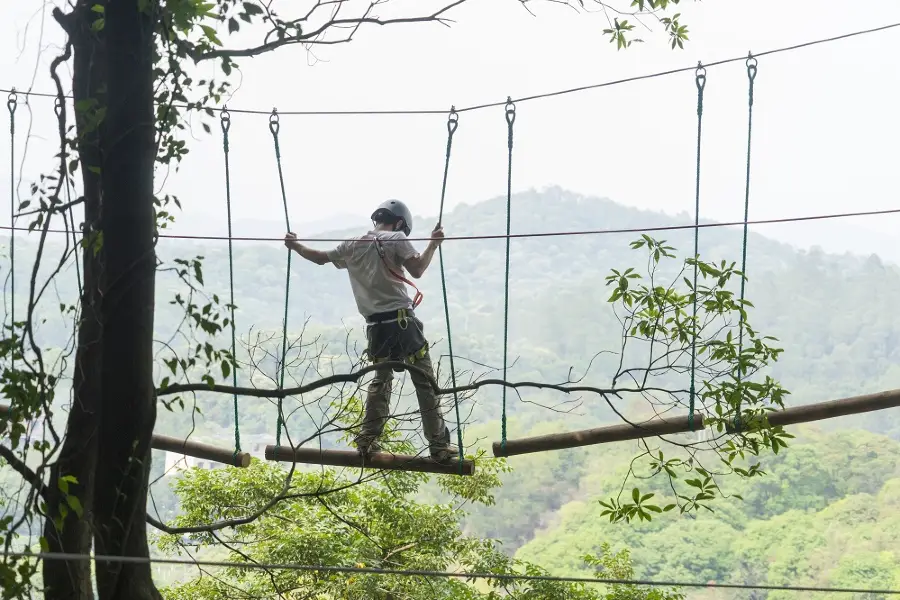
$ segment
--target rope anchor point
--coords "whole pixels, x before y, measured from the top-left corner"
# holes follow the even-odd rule
[[[698,89],[702,91],[705,86],[706,80],[706,69],[699,60],[695,73],[695,78]]]
[[[269,127],[273,135],[277,135],[280,129],[280,117],[277,111],[277,108],[273,108],[272,112],[269,118]]]
[[[459,117],[457,112],[455,106],[451,106],[450,113],[449,111],[447,126],[449,134],[452,135],[458,127],[458,121]]]
[[[757,73],[758,60],[752,55],[752,52],[748,52],[748,57],[746,60],[746,64],[748,72],[748,75],[752,81]]]
[[[510,96],[508,96],[505,109],[506,113],[506,119],[510,126],[515,121],[516,113],[516,107]]]
[[[231,122],[231,117],[230,113],[227,108],[227,105],[224,105],[222,110],[220,114],[220,121],[223,132],[227,133],[230,128]]]
[[[14,114],[16,111],[18,100],[18,95],[14,86],[9,93],[7,102],[7,106],[10,113]]]

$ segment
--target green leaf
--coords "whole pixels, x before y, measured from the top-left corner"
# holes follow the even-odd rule
[[[263,13],[263,9],[257,5],[251,2],[244,2],[243,7],[244,11],[249,15],[257,15]]]
[[[215,31],[211,26],[207,25],[201,24],[201,28],[211,42],[216,45],[221,46],[222,44],[218,38]]]
[[[68,504],[72,509],[75,513],[78,518],[81,519],[83,515],[83,509],[79,499],[74,496],[67,496],[66,500]]]

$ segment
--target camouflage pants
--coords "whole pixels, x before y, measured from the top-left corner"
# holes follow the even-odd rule
[[[411,313],[407,318],[405,328],[396,322],[371,324],[367,329],[368,353],[375,363],[386,360],[409,362],[433,378],[433,367],[423,331],[423,324]],[[376,375],[369,384],[362,428],[356,440],[357,445],[367,445],[381,436],[390,414],[390,401],[394,376],[391,367],[376,370]],[[438,399],[427,377],[419,372],[411,370],[409,374],[415,389],[422,421],[422,430],[432,452],[449,446],[450,434],[443,417]]]

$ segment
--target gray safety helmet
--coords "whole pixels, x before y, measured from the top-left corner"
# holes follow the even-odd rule
[[[372,213],[371,218],[374,221],[382,220],[386,215],[390,215],[395,219],[402,219],[404,223],[403,231],[408,237],[411,233],[413,222],[411,212],[405,204],[398,200],[392,199],[384,202]]]

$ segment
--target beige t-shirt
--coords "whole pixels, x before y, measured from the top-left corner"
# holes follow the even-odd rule
[[[375,314],[412,307],[412,303],[404,283],[391,275],[385,263],[400,276],[407,277],[402,266],[406,260],[419,254],[403,232],[370,231],[366,234],[347,240],[325,253],[338,269],[347,269],[352,290],[360,313],[365,317]],[[384,252],[384,261],[379,255],[377,243],[372,241],[377,237],[381,242],[380,246]]]

